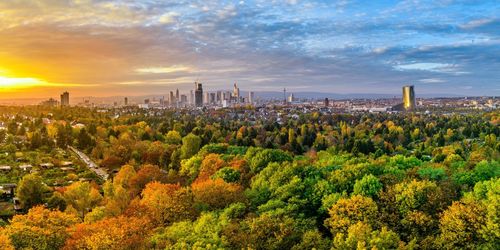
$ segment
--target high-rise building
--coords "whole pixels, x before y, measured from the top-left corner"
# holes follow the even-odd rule
[[[222,99],[227,101],[230,102],[231,98],[231,93],[230,91],[226,91],[222,93]]]
[[[128,104],[128,97],[125,97],[124,100],[124,106],[127,106]]]
[[[64,93],[60,95],[61,102],[61,106],[69,106],[69,94],[67,91],[65,92]]]
[[[326,98],[324,100],[324,106],[327,107],[329,106],[329,100],[330,99]]]
[[[293,93],[291,93],[288,98],[288,102],[291,103],[295,101],[295,98]]]
[[[416,107],[415,94],[413,85],[403,86],[403,106],[405,110],[414,110]]]
[[[189,104],[194,106],[195,104],[194,90],[190,90],[189,100]]]
[[[223,99],[222,98],[222,91],[217,91],[216,94],[216,102],[220,104],[221,104]]]
[[[287,104],[286,93],[286,88],[284,88],[283,91],[283,104],[286,105]]]
[[[201,83],[197,83],[195,82],[196,89],[195,92],[195,106],[198,107],[202,107],[203,105],[203,90],[202,85]]]
[[[209,101],[210,95],[208,92],[205,92],[204,95],[204,102],[205,104],[209,104],[210,100]]]
[[[176,89],[176,100],[179,101],[180,100],[179,91],[180,90]]]
[[[254,92],[250,91],[248,94],[248,103],[252,104],[253,102],[254,104]]]
[[[174,95],[174,92],[172,91],[170,91],[169,99],[170,101],[170,105],[172,106],[176,104],[176,99]]]
[[[240,93],[239,88],[238,88],[236,83],[234,83],[233,94],[233,96],[235,100],[235,102],[239,103],[240,95]]]
[[[216,102],[216,93],[210,93],[209,102],[211,104],[215,104]]]

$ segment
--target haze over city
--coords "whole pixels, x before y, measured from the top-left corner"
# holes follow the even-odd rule
[[[245,91],[280,91],[285,87],[292,92],[310,91],[346,94],[351,93],[400,94],[402,85],[415,84],[419,94],[466,95],[483,95],[494,96],[500,93],[500,22],[498,1],[299,1],[125,1],[22,1],[6,0],[0,2],[0,99],[56,97],[64,91],[70,91],[73,96],[103,96],[165,94],[172,90],[190,91],[195,81],[202,82],[206,90],[230,89],[235,81]]]

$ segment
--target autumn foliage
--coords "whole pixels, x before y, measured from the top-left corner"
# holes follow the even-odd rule
[[[193,218],[196,214],[194,207],[194,199],[193,195],[189,189],[182,187],[178,184],[164,184],[157,182],[148,183],[142,193],[141,205],[144,205],[150,212],[155,223],[162,225],[167,225],[176,221]]]
[[[196,201],[207,206],[211,209],[223,208],[228,205],[232,203],[242,201],[244,200],[243,189],[240,185],[232,183],[227,183],[220,179],[214,180],[207,180],[203,182],[199,182],[192,184],[191,188],[194,195]]]
[[[71,233],[63,249],[117,249],[145,249],[145,241],[150,234],[152,225],[148,219],[142,218],[122,216],[108,218],[89,224],[85,223],[77,225],[69,230]]]

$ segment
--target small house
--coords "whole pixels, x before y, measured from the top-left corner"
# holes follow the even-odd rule
[[[3,165],[1,166],[0,167],[0,172],[10,172],[12,169],[12,167],[7,165]]]
[[[54,167],[54,164],[50,163],[41,163],[39,166],[43,168],[50,168]]]
[[[32,170],[33,166],[29,164],[22,164],[24,165],[20,165],[19,168],[24,171],[27,172]]]

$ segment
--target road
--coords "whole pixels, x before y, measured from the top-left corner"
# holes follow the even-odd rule
[[[71,146],[68,146],[68,148],[78,155],[79,158],[86,164],[88,168],[101,178],[104,180],[107,180],[109,176],[105,169],[101,168],[90,159],[86,154],[75,148]]]

